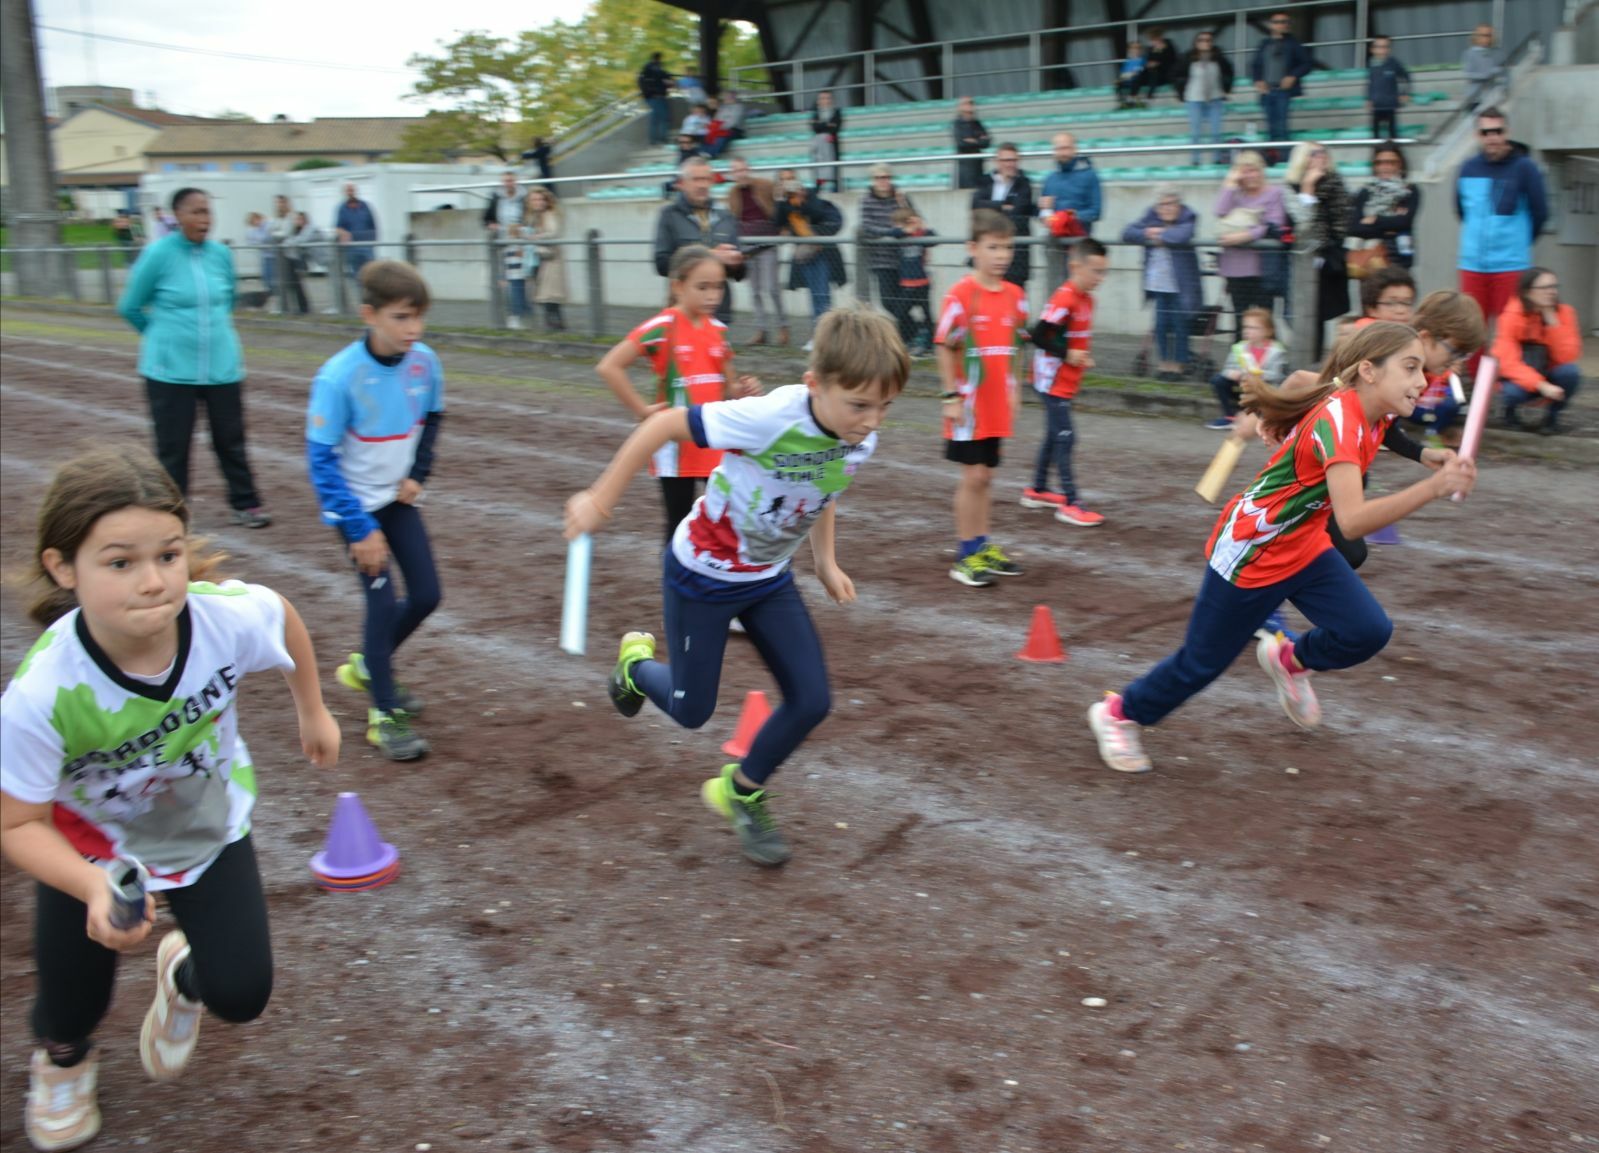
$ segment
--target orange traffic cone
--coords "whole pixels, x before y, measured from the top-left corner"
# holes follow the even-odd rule
[[[1067,659],[1053,621],[1050,609],[1044,605],[1038,605],[1034,609],[1027,641],[1023,648],[1015,655],[1024,661],[1058,663]]]
[[[771,714],[771,710],[762,691],[748,692],[733,736],[721,748],[726,755],[740,760],[746,756],[755,735]]]

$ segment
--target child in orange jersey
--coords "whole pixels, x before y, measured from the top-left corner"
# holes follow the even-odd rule
[[[1095,365],[1090,351],[1094,306],[1093,292],[1102,282],[1109,266],[1105,245],[1086,237],[1073,246],[1068,264],[1068,279],[1055,290],[1032,333],[1035,346],[1033,387],[1042,394],[1046,420],[1045,435],[1038,454],[1033,487],[1023,491],[1020,503],[1026,508],[1053,508],[1057,521],[1078,526],[1095,526],[1103,523],[1103,516],[1079,506],[1071,460],[1075,437],[1071,406],[1084,372]],[[1052,462],[1060,479],[1061,493],[1052,492],[1047,485]]]
[[[1023,289],[1003,279],[1014,254],[1014,227],[1003,214],[988,208],[972,213],[972,238],[967,246],[974,270],[952,287],[944,299],[934,339],[941,378],[946,458],[962,466],[953,506],[960,552],[949,576],[968,587],[992,586],[996,577],[1020,575],[1022,569],[989,539],[992,470],[999,466],[1001,442],[1012,434],[1020,400],[1017,376],[1017,347],[1024,337],[1028,309]]]
[[[639,421],[665,408],[682,408],[759,393],[761,387],[756,377],[742,377],[729,389],[733,356],[724,325],[714,315],[725,291],[726,275],[721,261],[706,247],[690,244],[674,253],[668,270],[673,304],[636,327],[601,359],[595,370]],[[721,450],[700,448],[691,441],[673,441],[653,456],[650,470],[660,480],[666,513],[666,539],[669,544],[677,527],[692,511],[700,481],[709,476],[721,459]],[[646,404],[629,381],[626,369],[646,356],[658,379],[655,404]]]

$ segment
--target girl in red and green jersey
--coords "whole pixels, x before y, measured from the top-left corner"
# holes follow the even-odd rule
[[[1351,540],[1392,524],[1441,496],[1471,491],[1476,473],[1472,461],[1451,459],[1435,473],[1398,493],[1367,500],[1361,483],[1394,416],[1409,416],[1426,387],[1424,349],[1414,329],[1381,321],[1340,342],[1313,388],[1247,389],[1244,405],[1282,445],[1245,491],[1226,505],[1207,544],[1208,564],[1182,647],[1144,676],[1089,708],[1089,722],[1106,765],[1120,772],[1146,772],[1152,767],[1141,746],[1140,729],[1158,722],[1222,674],[1279,604],[1290,600],[1315,626],[1296,640],[1264,632],[1257,647],[1257,660],[1273,682],[1284,711],[1301,728],[1317,727],[1321,713],[1310,683],[1310,673],[1350,667],[1368,660],[1385,646],[1393,630],[1389,618],[1327,536],[1329,516]]]
[[[636,327],[603,358],[595,370],[638,420],[667,408],[687,408],[732,397],[748,396],[760,392],[759,382],[753,377],[740,378],[729,390],[734,352],[726,339],[726,326],[714,316],[725,291],[725,270],[720,260],[704,246],[690,245],[675,252],[668,270],[673,304]],[[721,450],[701,448],[690,441],[672,441],[653,457],[650,472],[660,480],[666,512],[666,538],[669,543],[678,524],[691,512],[700,482],[714,471],[721,458]],[[627,368],[646,356],[657,377],[656,403],[646,404],[628,379]]]

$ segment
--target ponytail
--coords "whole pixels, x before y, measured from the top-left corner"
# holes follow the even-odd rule
[[[1255,374],[1249,374],[1243,382],[1241,408],[1259,417],[1263,430],[1274,439],[1283,440],[1303,418],[1335,392],[1354,385],[1359,364],[1368,362],[1378,366],[1419,338],[1409,325],[1380,321],[1369,325],[1340,340],[1334,347],[1318,379],[1313,383],[1272,388]]]

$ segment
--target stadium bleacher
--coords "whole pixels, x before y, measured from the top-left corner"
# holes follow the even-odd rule
[[[1104,153],[1094,159],[1102,180],[1136,182],[1221,177],[1225,166],[1190,163],[1186,108],[1168,90],[1145,108],[1119,109],[1111,87],[978,96],[978,114],[994,139],[1014,141],[1024,152],[1048,153],[1054,132],[1071,129],[1085,153],[1136,146],[1171,145],[1182,149],[1166,153]],[[948,153],[955,99],[846,108],[841,146],[845,159],[871,158],[895,163],[897,185],[908,190],[950,187],[952,166],[950,161],[916,161],[914,157]],[[1369,137],[1364,100],[1365,70],[1312,72],[1293,108],[1293,138],[1334,142]],[[736,144],[736,153],[753,165],[810,168],[808,112],[770,114],[747,122],[747,137]],[[1464,81],[1455,66],[1413,68],[1415,86],[1411,102],[1402,112],[1401,135],[1425,141],[1458,105]],[[595,200],[659,199],[662,184],[675,170],[675,150],[649,149],[623,170],[639,181],[595,189],[588,194]],[[1264,118],[1248,81],[1237,83],[1222,126],[1223,143],[1235,149],[1263,139]],[[1356,180],[1369,175],[1369,165],[1360,153],[1340,156],[1340,170]],[[1025,157],[1023,166],[1035,183],[1051,168],[1047,155]],[[870,183],[863,169],[845,169],[845,188],[863,189]],[[715,166],[724,170],[729,157],[724,156]]]

